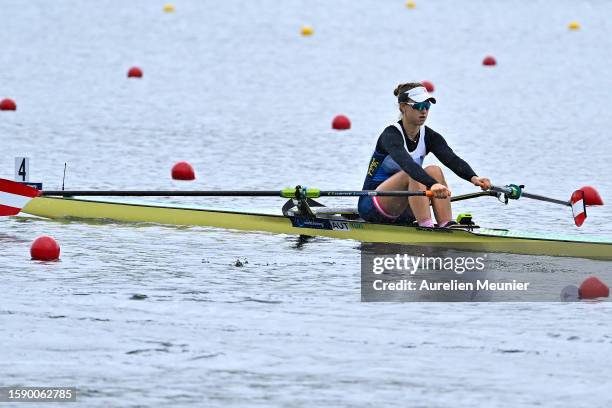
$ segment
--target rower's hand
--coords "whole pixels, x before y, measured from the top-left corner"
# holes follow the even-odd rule
[[[474,176],[471,178],[471,182],[476,186],[479,187],[484,191],[489,190],[491,187],[491,183],[489,179],[487,178]]]
[[[435,183],[430,189],[430,191],[432,191],[434,198],[443,199],[445,199],[451,196],[451,192],[447,187],[442,184],[438,183]]]

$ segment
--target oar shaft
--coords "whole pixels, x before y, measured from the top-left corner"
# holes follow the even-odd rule
[[[75,196],[95,196],[120,197],[139,196],[158,197],[181,196],[204,197],[277,197],[293,198],[297,196],[295,189],[286,189],[284,190],[239,191],[183,191],[169,190],[165,191],[133,190],[122,191],[112,190],[44,190],[39,193],[43,196],[62,196],[66,197]],[[372,196],[431,196],[431,192],[427,191],[378,191],[374,190],[352,191],[321,191],[314,189],[304,189],[298,192],[298,198],[302,197],[301,192],[304,193],[303,197],[311,198],[326,197],[349,197]]]
[[[520,197],[524,197],[536,200],[567,206],[571,206],[571,202],[552,198],[536,194],[531,193],[527,193],[522,190],[523,186],[510,185],[503,187],[492,186],[490,190],[499,192],[505,194],[507,198],[515,199],[519,199]]]
[[[396,196],[400,197],[421,196],[432,196],[431,191],[389,191],[367,190],[361,191],[320,191],[320,197],[350,197],[373,196]]]
[[[55,190],[46,190],[41,192],[41,196],[119,196],[123,197],[132,196],[158,196],[162,197],[175,196],[235,196],[240,196],[244,197],[249,196],[256,196],[277,197],[281,196],[281,191],[276,190],[260,191],[178,191],[174,190],[162,191],[141,191],[137,190],[127,191],[105,190]]]
[[[524,197],[542,201],[558,204],[567,206],[571,206],[571,204],[569,201],[565,201],[552,198],[539,195],[530,193],[527,193],[523,192],[521,197]]]
[[[481,192],[470,193],[457,196],[453,197],[451,197],[451,201],[454,202],[466,200],[479,197],[486,196],[497,196],[498,194],[497,192],[493,191],[479,191]]]

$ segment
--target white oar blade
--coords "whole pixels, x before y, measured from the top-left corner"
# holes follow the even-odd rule
[[[575,225],[578,227],[582,226],[587,217],[586,211],[586,207],[584,197],[584,192],[581,190],[576,190],[572,195],[570,200],[572,211],[574,217]]]
[[[31,187],[5,179],[0,179],[0,216],[7,216],[16,215],[35,197],[39,196],[39,191]]]

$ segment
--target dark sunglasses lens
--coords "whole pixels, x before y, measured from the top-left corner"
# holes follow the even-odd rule
[[[413,106],[413,108],[419,111],[428,110],[430,109],[431,104],[429,101],[425,101],[423,102],[415,103]]]

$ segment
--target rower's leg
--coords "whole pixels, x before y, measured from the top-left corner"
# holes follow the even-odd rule
[[[376,190],[381,191],[405,191],[409,190],[411,179],[404,171],[399,171],[379,185]],[[379,196],[381,197],[377,197],[378,201],[385,211],[388,214],[396,216],[402,214],[406,209],[408,205],[408,202],[405,197]]]
[[[434,213],[437,221],[439,225],[447,222],[453,219],[452,215],[452,211],[450,197],[444,199],[433,199],[431,200]],[[434,165],[429,165],[424,170],[437,181],[445,186],[448,186],[443,173],[442,169],[438,166]]]
[[[435,217],[439,224],[445,222],[452,220],[452,213],[450,203],[450,198],[444,199],[434,199],[430,201],[429,197],[421,196],[411,196],[407,201],[405,197],[391,197],[384,196],[377,199],[387,213],[394,215],[399,215],[406,209],[409,203],[410,208],[418,223],[422,224],[431,219],[431,214],[430,205],[433,206]],[[393,175],[378,186],[377,190],[382,191],[423,191],[427,188],[422,184],[412,179],[407,173],[400,171]],[[424,170],[441,184],[447,185],[441,169],[437,165],[426,166]]]
[[[424,225],[429,226],[433,225],[431,222],[430,198],[423,196],[412,196],[408,198],[410,208],[419,225]],[[422,184],[410,178],[409,191],[424,191],[428,189]]]

